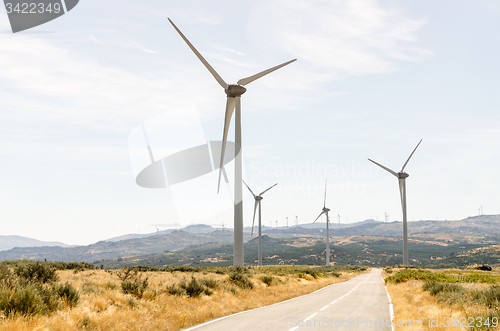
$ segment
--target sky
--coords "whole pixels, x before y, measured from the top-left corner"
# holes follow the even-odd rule
[[[136,184],[136,176],[147,164],[144,141],[136,139],[138,131],[146,127],[156,159],[195,145],[222,139],[226,95],[223,90],[167,21],[169,17],[229,84],[293,58],[297,61],[248,85],[242,100],[242,126],[244,178],[256,194],[278,182],[277,186],[265,194],[262,204],[263,225],[293,225],[297,214],[299,223],[311,223],[321,211],[326,179],[328,204],[333,222],[352,223],[369,219],[402,221],[397,179],[368,161],[368,157],[398,172],[420,139],[424,139],[407,166],[408,221],[461,219],[478,214],[481,205],[485,214],[499,214],[500,177],[497,166],[500,162],[500,65],[500,1],[368,0],[334,1],[330,0],[180,1],[82,0],[72,11],[54,21],[13,35],[4,6],[0,10],[0,213],[1,235],[19,235],[43,240],[85,245],[128,233],[146,233],[169,227],[203,223],[233,227],[230,192],[217,196],[217,172],[165,188],[144,188]],[[247,191],[244,198],[244,226],[251,226],[254,201]],[[234,122],[228,138],[234,142]]]

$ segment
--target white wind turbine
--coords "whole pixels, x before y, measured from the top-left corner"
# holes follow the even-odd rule
[[[400,172],[396,173],[396,172],[370,159],[367,159],[374,163],[398,178],[403,215],[403,265],[409,265],[408,246],[407,220],[407,215],[406,192],[406,188],[405,179],[409,176],[404,170],[410,159],[420,144],[423,139],[421,139],[407,160],[404,164]]]
[[[254,211],[252,227],[251,236],[253,236],[253,230],[255,221],[255,217],[257,208],[258,206],[259,211],[258,232],[258,266],[262,266],[262,241],[261,220],[261,202],[263,199],[262,195],[266,192],[270,190],[272,188],[277,185],[277,183],[273,185],[259,194],[260,195],[255,195],[248,185],[243,181],[243,182],[253,196],[255,200]]]
[[[241,95],[245,93],[246,89],[244,86],[270,73],[295,61],[296,59],[289,61],[256,74],[239,80],[236,84],[227,84],[195,48],[169,18],[171,24],[199,59],[223,88],[227,96],[227,101],[226,105],[220,165],[219,171],[218,190],[219,191],[227,138],[229,127],[233,112],[235,109],[235,175],[234,206],[234,259],[233,264],[236,266],[244,266],[243,236],[243,216],[242,193],[242,170],[241,141]]]
[[[327,185],[325,180],[325,191],[324,202],[324,206],[321,213],[320,214],[313,223],[314,224],[324,213],[326,216],[326,266],[328,267],[330,264],[330,258],[329,239],[329,218],[328,213],[330,209],[326,207],[326,201]]]

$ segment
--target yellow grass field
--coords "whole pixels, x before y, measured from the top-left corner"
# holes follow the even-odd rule
[[[316,279],[307,274],[288,274],[281,276],[270,273],[267,268],[252,268],[247,276],[254,285],[254,289],[243,289],[230,282],[228,274],[219,274],[207,271],[194,273],[180,272],[139,272],[141,279],[148,278],[148,286],[141,299],[130,294],[122,294],[121,281],[116,272],[108,272],[103,270],[73,271],[58,271],[59,283],[63,284],[67,282],[77,289],[80,296],[79,303],[73,308],[67,306],[48,315],[22,316],[0,316],[0,331],[77,331],[85,330],[104,331],[139,330],[143,331],[156,330],[177,330],[230,314],[271,304],[309,293],[328,285],[345,281],[360,274],[360,272],[342,272],[341,277],[320,277]],[[209,278],[217,281],[218,287],[211,295],[202,294],[199,298],[169,294],[168,287],[184,280],[188,283],[192,277],[199,279]],[[275,279],[275,284],[268,286],[259,278],[264,275],[272,275]]]
[[[440,301],[436,296],[432,296],[428,291],[424,291],[422,287],[425,281],[421,280],[410,280],[398,284],[387,282],[386,287],[394,306],[394,314],[393,324],[395,330],[403,330],[407,331],[422,330],[444,331],[465,330],[496,330],[500,329],[492,327],[474,328],[468,326],[477,323],[481,324],[477,318],[492,310],[481,304],[465,300]],[[469,290],[484,289],[491,285],[478,283],[463,283],[459,285]],[[468,272],[461,270],[433,270],[433,272],[447,272],[460,275]],[[391,275],[383,271],[382,276],[384,279]]]

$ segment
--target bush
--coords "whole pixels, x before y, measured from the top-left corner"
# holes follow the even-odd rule
[[[8,266],[4,263],[0,263],[0,289],[11,289],[15,288],[16,281],[12,272]]]
[[[492,267],[487,264],[482,264],[484,265],[481,265],[477,267],[476,268],[476,269],[481,270],[488,271],[492,271]]]
[[[399,271],[395,274],[388,277],[385,280],[386,284],[388,282],[398,283],[405,282],[411,280],[424,280],[431,281],[431,280],[443,282],[456,282],[458,278],[443,274],[433,273],[429,270],[417,269],[406,269],[406,268]]]
[[[139,278],[129,281],[123,281],[121,285],[122,291],[125,294],[131,294],[137,297],[138,298],[142,298],[143,295],[148,286],[147,282],[148,278],[147,278],[143,280]]]
[[[473,297],[473,300],[484,304],[488,307],[490,308],[499,307],[500,305],[500,286],[496,285],[491,285],[488,289],[484,290],[480,290],[475,293]]]
[[[205,287],[213,289],[218,289],[219,287],[218,281],[212,278],[202,278],[204,279],[200,279],[200,281]]]
[[[176,295],[180,296],[186,294],[185,287],[188,285],[182,286],[182,284],[181,282],[181,286],[175,285],[177,284],[172,284],[171,286],[167,287],[167,292],[172,295]],[[184,283],[185,285],[185,282]]]
[[[229,276],[229,280],[237,286],[243,289],[253,289],[253,283],[244,275],[240,273],[236,272],[232,272]]]
[[[54,282],[58,280],[56,273],[56,269],[51,267],[47,264],[39,261],[28,261],[19,265],[15,269],[15,274],[19,276],[24,282],[39,283]]]
[[[193,277],[192,278],[190,282],[189,282],[185,288],[186,294],[190,297],[199,297],[204,291],[203,285],[199,282]]]
[[[78,303],[79,299],[79,295],[77,290],[70,284],[69,283],[65,283],[65,285],[61,286],[56,286],[55,288],[60,297],[71,307],[75,307]]]
[[[137,278],[139,272],[137,268],[131,267],[126,267],[116,272],[116,274],[122,282],[127,280],[128,279]]]
[[[428,291],[431,295],[435,296],[440,293],[449,292],[463,292],[466,290],[461,286],[456,284],[452,284],[444,283],[433,281],[427,281],[422,287],[423,291]]]
[[[268,286],[271,286],[273,283],[275,278],[273,276],[265,275],[263,277],[262,275],[259,279]]]
[[[43,314],[47,312],[46,307],[43,301],[38,292],[32,285],[28,285],[28,286],[24,288],[18,287],[8,300],[4,297],[2,301],[3,310],[4,310],[7,316],[18,313],[22,315],[27,316],[39,314]]]
[[[38,285],[36,286],[35,286],[42,300],[46,307],[47,312],[50,312],[55,311],[60,309],[61,307],[60,297],[53,287],[50,287],[42,285]]]

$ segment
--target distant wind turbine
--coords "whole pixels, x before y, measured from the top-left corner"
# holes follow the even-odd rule
[[[327,187],[327,183],[325,180],[325,187],[324,206],[322,210],[322,211],[313,223],[314,224],[324,213],[326,216],[326,266],[328,267],[330,264],[330,259],[329,238],[329,218],[328,213],[330,209],[326,207],[326,199]]]
[[[251,76],[241,79],[235,84],[227,84],[221,77],[203,57],[169,18],[171,24],[199,59],[223,88],[227,96],[221,155],[219,172],[218,187],[218,192],[220,187],[220,182],[223,169],[227,137],[232,116],[234,110],[236,110],[235,119],[235,179],[234,202],[234,257],[233,264],[236,266],[244,266],[243,236],[243,221],[242,184],[241,127],[241,95],[245,93],[246,89],[244,86],[270,73],[295,61],[296,59],[286,62]]]
[[[277,183],[273,185],[259,194],[260,195],[255,195],[248,185],[243,181],[243,182],[253,196],[255,200],[254,210],[253,221],[252,225],[251,236],[253,236],[253,230],[255,221],[255,217],[257,208],[257,206],[259,210],[258,231],[258,266],[262,266],[262,241],[261,220],[262,220],[261,215],[261,202],[263,199],[262,195],[266,192],[270,190],[272,188],[277,185]]]
[[[367,159],[374,163],[398,178],[403,215],[403,265],[409,265],[408,246],[407,220],[407,215],[406,192],[406,188],[405,179],[409,176],[404,170],[410,159],[422,141],[421,139],[402,167],[401,171],[397,173],[394,171],[370,159]]]

